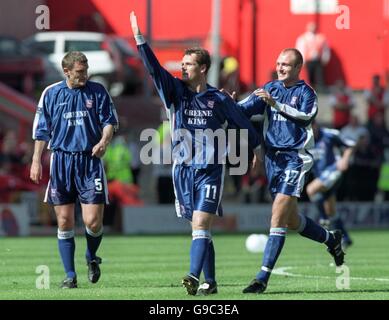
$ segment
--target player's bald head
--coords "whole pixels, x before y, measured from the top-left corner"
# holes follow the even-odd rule
[[[295,67],[299,65],[303,66],[303,57],[299,50],[298,50],[294,48],[287,48],[283,50],[282,50],[280,54],[281,55],[285,54],[289,54],[293,55],[294,59]]]

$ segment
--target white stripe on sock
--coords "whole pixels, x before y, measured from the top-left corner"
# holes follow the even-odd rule
[[[88,234],[93,237],[98,237],[102,235],[103,233],[103,226],[101,226],[101,229],[99,231],[95,233],[87,227],[86,226],[86,230],[87,234]]]
[[[57,231],[57,235],[58,239],[62,240],[67,239],[73,238],[74,236],[74,230],[64,231],[62,231],[58,229]]]
[[[270,273],[272,272],[272,269],[268,268],[269,267],[262,266],[261,269],[263,271]]]

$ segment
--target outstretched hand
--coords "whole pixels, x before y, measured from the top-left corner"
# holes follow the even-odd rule
[[[254,91],[254,93],[255,95],[260,97],[261,99],[272,107],[274,107],[276,103],[276,101],[274,100],[269,92],[261,88]]]
[[[138,35],[140,34],[140,30],[137,22],[137,18],[133,10],[130,14],[130,18],[131,26],[134,36]]]

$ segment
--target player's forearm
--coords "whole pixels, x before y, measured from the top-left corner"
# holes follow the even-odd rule
[[[316,115],[317,111],[317,103],[316,100],[309,112],[307,112],[298,110],[286,104],[281,104],[283,103],[276,102],[273,108],[280,112],[284,115],[288,116],[290,120],[295,120],[301,122],[307,123],[307,124],[311,122]]]
[[[109,144],[112,139],[113,135],[114,129],[113,125],[106,125],[103,129],[102,137],[100,141],[100,142],[106,146]]]
[[[34,147],[34,151],[32,159],[33,162],[40,163],[41,161],[41,157],[44,149],[46,145],[46,141],[40,140],[36,140],[35,143]]]
[[[354,150],[354,148],[347,148],[344,152],[342,158],[344,162],[345,160],[345,163],[349,163]]]
[[[174,89],[174,77],[166,70],[161,66],[157,58],[152,50],[147,43],[140,31],[135,13],[131,11],[130,17],[131,25],[133,33],[137,46],[138,51],[141,58],[146,69],[153,79],[154,83],[159,95],[163,101],[165,105],[165,107],[169,108],[171,103],[170,101],[170,97]]]

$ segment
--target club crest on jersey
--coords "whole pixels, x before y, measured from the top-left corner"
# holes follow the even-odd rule
[[[298,96],[297,98],[297,96],[293,96],[290,103],[291,105],[295,105],[297,101]]]
[[[87,99],[85,103],[85,106],[88,108],[92,108],[93,106],[93,100],[91,99]]]
[[[214,107],[215,101],[210,100],[210,101],[207,102],[207,104],[208,108],[212,108],[211,109]]]

